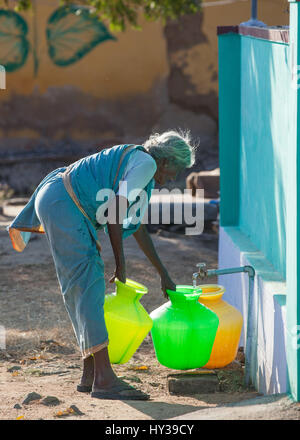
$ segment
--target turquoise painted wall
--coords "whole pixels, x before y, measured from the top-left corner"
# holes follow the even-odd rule
[[[220,220],[222,226],[233,226],[238,224],[239,218],[239,199],[240,187],[239,178],[240,156],[240,128],[241,106],[240,81],[240,36],[236,34],[227,34],[219,37],[218,41],[219,87],[219,160],[221,169],[220,178],[220,196],[221,200],[220,209]]]
[[[288,151],[288,162],[289,166],[288,179],[287,204],[287,295],[286,310],[287,330],[286,334],[287,348],[287,363],[289,387],[293,400],[300,401],[300,282],[300,259],[298,254],[300,249],[300,154],[300,82],[296,76],[296,86],[293,90],[292,99],[290,99],[290,110],[291,128],[293,140]],[[300,3],[293,1],[290,5],[290,36],[291,58],[291,72],[299,72],[300,64]]]
[[[241,35],[241,118],[240,141],[240,163],[239,224],[240,228],[273,265],[276,270],[285,278],[286,274],[286,199],[288,168],[287,158],[289,146],[291,142],[290,94],[292,90],[289,62],[289,45],[259,39]]]
[[[291,86],[289,60],[289,45],[235,34],[224,34],[219,37],[219,121],[220,125],[219,140],[220,166],[221,170],[220,183],[221,206],[220,219],[222,226],[238,226],[250,238],[253,243],[266,257],[278,272],[285,278],[286,274],[286,193],[287,171],[287,151],[292,139],[292,127],[293,121],[289,116],[291,112],[289,95],[292,90]]]
[[[287,373],[290,392],[294,400],[300,401],[300,290],[298,281],[300,277],[300,259],[298,255],[300,248],[300,162],[300,76],[292,87],[293,77],[292,72],[300,73],[300,2],[291,0],[290,5],[290,44],[277,43],[232,33],[219,35],[219,119],[220,123],[219,136],[220,162],[220,194],[221,198],[220,215],[221,226],[237,226],[265,256],[274,267],[287,281],[286,320]]]

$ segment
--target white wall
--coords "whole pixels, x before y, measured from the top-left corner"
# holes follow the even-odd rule
[[[219,241],[219,269],[251,265],[256,271],[253,293],[253,312],[251,324],[253,336],[250,372],[252,381],[258,391],[265,394],[282,393],[287,392],[287,374],[285,340],[285,305],[286,285],[284,281],[274,268],[265,258],[263,254],[256,249],[249,239],[237,227],[221,227]],[[238,274],[220,276],[218,282],[226,288],[224,299],[238,309],[243,314],[244,322],[240,343],[246,352],[247,319],[248,305],[249,278],[247,272]]]

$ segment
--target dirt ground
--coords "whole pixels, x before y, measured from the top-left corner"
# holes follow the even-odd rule
[[[196,411],[218,408],[260,396],[252,389],[245,389],[243,385],[244,366],[241,352],[233,363],[221,370],[216,370],[220,383],[220,391],[212,394],[201,394],[190,397],[169,395],[167,388],[167,375],[175,371],[162,366],[158,363],[149,334],[128,364],[114,366],[116,373],[133,385],[150,394],[152,400],[145,402],[115,401],[92,399],[89,394],[76,392],[76,387],[81,375],[81,359],[70,322],[62,300],[51,255],[45,236],[36,234],[22,254],[13,250],[5,227],[11,219],[0,215],[0,325],[6,328],[6,350],[0,350],[0,419],[36,420],[41,419],[122,420],[166,420],[184,416]],[[217,268],[217,256],[218,236],[212,233],[196,237],[174,234],[164,231],[152,237],[159,255],[177,284],[190,284],[196,263],[205,261],[210,268]],[[125,243],[125,251],[127,259],[127,276],[146,285],[150,291],[140,301],[149,313],[165,302],[160,289],[160,279],[138,247],[133,238],[128,238]],[[107,282],[114,269],[113,255],[107,236],[100,235],[106,272],[107,293],[113,292],[115,287]],[[276,418],[299,418],[298,404],[291,404],[282,415],[276,409]],[[37,399],[28,404],[23,403],[28,393],[38,393]],[[56,407],[42,400],[48,396],[56,397]],[[77,408],[69,410],[73,404]],[[211,279],[212,284],[218,280]]]

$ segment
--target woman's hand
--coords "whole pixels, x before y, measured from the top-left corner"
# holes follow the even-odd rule
[[[167,272],[166,272],[161,275],[161,287],[164,297],[168,299],[168,295],[166,291],[167,289],[169,290],[176,291],[176,284],[172,281]]]
[[[109,281],[111,283],[113,283],[114,282],[116,278],[120,281],[124,283],[126,283],[126,271],[124,266],[120,267],[116,267],[114,274]]]
[[[157,270],[160,275],[161,279],[161,288],[165,297],[168,298],[167,294],[166,289],[176,291],[176,285],[169,276],[167,271],[161,261],[154,247],[152,240],[148,231],[145,224],[141,224],[138,230],[133,234],[139,246],[144,253],[148,258],[153,265]]]

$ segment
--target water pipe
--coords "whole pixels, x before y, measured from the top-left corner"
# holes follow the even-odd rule
[[[193,274],[193,287],[196,288],[197,278],[199,278],[202,280],[207,277],[223,275],[243,272],[248,273],[249,279],[248,303],[247,322],[246,350],[245,357],[245,385],[248,386],[250,385],[250,367],[251,351],[253,340],[253,328],[251,328],[251,324],[253,311],[253,292],[255,272],[254,268],[251,266],[244,266],[232,268],[222,269],[206,269],[206,263],[199,263],[195,266],[197,266],[199,271]]]
[[[257,19],[257,0],[252,0],[251,5],[251,18],[247,22],[243,22],[239,24],[242,26],[247,26],[262,27],[266,27],[266,24],[265,24]]]

